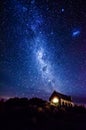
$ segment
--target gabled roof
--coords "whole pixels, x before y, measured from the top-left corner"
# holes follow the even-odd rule
[[[71,96],[68,96],[55,91],[54,91],[50,97],[49,99],[50,101],[53,97],[58,96],[60,98],[64,99],[65,100],[72,101]]]

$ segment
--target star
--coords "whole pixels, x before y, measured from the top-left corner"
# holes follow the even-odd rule
[[[63,7],[61,10],[61,12],[64,12],[65,11]]]

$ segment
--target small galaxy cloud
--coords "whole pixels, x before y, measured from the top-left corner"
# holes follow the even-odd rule
[[[81,30],[75,30],[77,31],[73,31],[72,36],[75,37],[79,36],[81,32],[79,31]]]

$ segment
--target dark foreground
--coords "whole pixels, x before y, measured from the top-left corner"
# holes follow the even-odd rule
[[[72,108],[73,107],[67,108],[69,107],[59,107],[59,108],[52,106],[48,103],[47,102],[40,99],[36,99],[36,98],[29,100],[24,98],[22,99],[14,98],[16,99],[11,99],[5,102],[1,101],[0,104],[0,130],[63,130],[71,130],[69,129],[76,130],[86,130],[86,109],[83,107],[78,107],[76,106]]]

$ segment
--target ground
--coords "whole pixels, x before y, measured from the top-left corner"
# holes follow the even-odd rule
[[[59,130],[65,129],[65,130],[69,129],[76,130],[85,130],[86,128],[86,110],[83,106],[79,107],[76,106],[73,108],[60,107],[58,108],[54,106],[52,106],[48,103],[47,102],[40,99],[29,100],[25,99],[15,99],[5,102],[0,102],[0,130],[54,130],[52,129],[56,130],[61,129]]]

